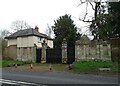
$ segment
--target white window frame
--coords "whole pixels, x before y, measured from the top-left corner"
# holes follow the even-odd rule
[[[42,38],[40,37],[38,37],[38,43],[41,43],[42,42]]]

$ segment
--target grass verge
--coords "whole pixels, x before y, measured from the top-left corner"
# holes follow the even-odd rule
[[[22,61],[18,61],[10,60],[3,60],[1,61],[0,62],[0,67],[10,67],[15,65],[16,63],[18,66],[21,65],[26,64]]]
[[[51,64],[52,70],[55,71],[59,71],[64,72],[62,71],[66,72],[79,73],[91,73],[95,74],[96,73],[98,74],[103,73],[118,74],[118,71],[120,74],[120,63],[119,66],[116,62],[106,61],[80,61],[78,62],[74,62],[73,64],[73,68],[72,70],[68,70],[68,64]],[[24,65],[25,63],[26,65],[18,67],[17,69],[24,70],[30,70],[30,64],[27,64],[25,62],[20,61],[6,60],[2,60],[4,61],[0,61],[1,64],[2,62],[2,67],[6,67],[11,66],[10,68],[15,64],[23,65],[23,63]],[[39,63],[33,63],[33,69],[31,70],[36,71],[48,71],[50,66],[51,65],[47,63],[43,64]],[[108,71],[100,71],[99,68],[109,68],[112,70]]]
[[[120,65],[119,63],[119,66],[116,62],[106,61],[78,61],[80,62],[76,62],[72,65],[74,66],[73,71],[78,73],[85,72],[83,73],[88,73],[93,72],[91,73],[97,72],[95,73],[103,72],[112,73],[116,73],[120,72],[120,67],[119,69]],[[109,68],[112,70],[108,71],[100,71],[99,68]]]

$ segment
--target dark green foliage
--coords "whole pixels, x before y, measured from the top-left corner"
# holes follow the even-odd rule
[[[53,47],[60,48],[63,40],[65,38],[69,46],[70,45],[74,45],[76,40],[78,40],[80,38],[80,34],[78,33],[77,32],[77,28],[74,24],[72,18],[71,20],[71,16],[70,16],[66,14],[67,15],[61,16],[55,21],[53,22],[55,22],[54,26],[52,26],[55,36],[54,44],[55,46]]]
[[[109,5],[109,10],[108,8],[109,14],[111,17],[111,18],[108,24],[111,26],[112,33],[113,37],[111,38],[120,38],[120,2],[110,2]]]
[[[99,14],[97,14],[96,21],[93,21],[91,25],[90,24],[90,29],[92,33],[92,34],[96,40],[98,36],[100,38],[98,39],[109,40],[111,38],[120,38],[120,28],[119,30],[120,24],[120,11],[119,6],[120,8],[120,2],[111,2],[107,5],[109,5],[108,12],[108,14],[107,14],[103,12],[99,12]],[[101,8],[101,10],[104,10],[104,8]]]

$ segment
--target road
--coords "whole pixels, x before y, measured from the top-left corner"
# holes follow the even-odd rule
[[[118,77],[116,76],[104,76],[96,75],[84,74],[80,74],[66,73],[60,72],[44,71],[36,72],[28,70],[30,71],[27,71],[23,70],[25,71],[22,70],[4,69],[2,71],[2,79],[7,80],[11,80],[20,81],[39,84],[117,84],[118,82]]]

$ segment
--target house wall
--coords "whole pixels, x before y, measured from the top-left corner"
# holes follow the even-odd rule
[[[8,43],[8,47],[13,45],[14,44],[15,45],[16,43],[16,48],[14,49],[15,53],[16,54],[14,54],[12,49],[14,48],[10,48],[9,51],[7,48],[8,52],[8,55],[12,57],[18,59],[16,60],[25,61],[31,61],[35,62],[36,60],[36,47],[33,45],[36,44],[37,46],[37,48],[42,48],[42,44],[44,39],[45,41],[50,48],[53,48],[53,41],[52,40],[48,40],[44,38],[42,38],[35,36],[30,36],[26,37],[17,37],[19,38],[12,40],[14,39],[8,40],[9,45]]]
[[[48,40],[44,38],[41,38],[41,40],[38,39],[41,37],[33,36],[30,36],[26,37],[19,37],[16,39],[12,39],[8,40],[8,46],[13,45],[17,45],[17,47],[33,47],[35,43],[37,46],[38,47],[42,47],[43,40],[45,40],[47,44],[50,48],[53,48],[53,41],[52,40]]]
[[[47,40],[47,45],[51,48],[53,48],[53,40]]]
[[[17,40],[15,39],[8,39],[8,46],[13,45],[17,45]]]
[[[30,37],[18,37],[17,40],[17,47],[30,47],[34,46],[33,40],[33,36],[28,36]]]
[[[42,47],[42,43],[44,39],[45,38],[41,38],[41,40],[40,42],[39,37],[35,36],[33,36],[33,39],[34,43],[32,43],[37,45],[37,47]]]
[[[17,49],[17,60],[21,61],[25,61],[32,62],[30,61],[35,62],[36,62],[36,48],[34,47],[20,47],[18,48]]]
[[[48,40],[44,38],[43,39],[42,37],[40,42],[39,37],[35,36],[33,36],[34,43],[38,46],[36,47],[42,47],[42,44],[44,40],[45,40],[45,41],[50,48],[53,48],[53,40]]]
[[[33,47],[35,43],[37,46],[38,47],[42,47],[42,43],[41,45],[42,41],[40,42],[38,41],[38,37],[36,36],[31,36],[27,37],[18,37],[17,40],[17,47]],[[42,38],[42,40],[43,40],[43,39]]]

